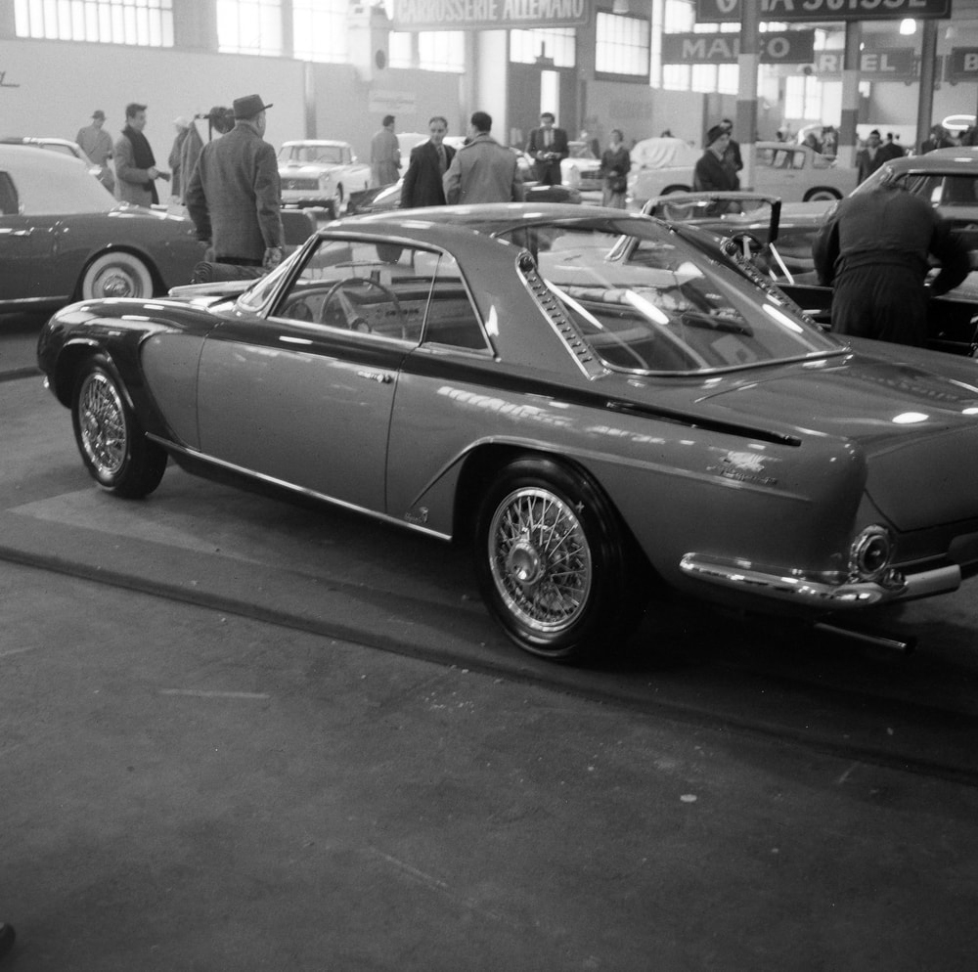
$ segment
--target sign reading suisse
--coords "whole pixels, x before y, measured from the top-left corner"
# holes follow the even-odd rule
[[[740,52],[740,34],[718,33],[688,33],[662,34],[662,63],[673,64],[708,64],[737,63]],[[800,30],[780,33],[769,32],[759,35],[759,53],[761,63],[810,64],[814,58],[815,31]]]
[[[950,19],[952,0],[748,0],[752,3],[760,3],[762,20],[811,22],[820,21],[880,20],[911,18],[924,19]],[[741,21],[741,0],[696,0],[696,23]]]
[[[587,0],[393,0],[392,29],[402,31],[517,29],[583,26],[589,22],[591,5]]]

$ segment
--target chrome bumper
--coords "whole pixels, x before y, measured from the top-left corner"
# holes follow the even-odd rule
[[[680,568],[688,576],[714,584],[787,602],[829,610],[863,607],[899,600],[906,600],[953,591],[959,587],[962,579],[960,567],[953,565],[908,575],[894,572],[886,582],[851,582],[838,584],[792,575],[787,572],[781,574],[711,560],[690,552],[681,559]]]

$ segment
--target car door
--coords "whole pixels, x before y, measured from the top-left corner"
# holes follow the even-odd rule
[[[58,296],[54,289],[55,280],[51,280],[41,271],[50,255],[57,222],[56,217],[29,215],[20,212],[19,195],[11,173],[0,171],[0,302],[37,300],[49,296]]]
[[[227,464],[353,506],[383,513],[389,424],[402,359],[418,343],[430,290],[429,255],[382,242],[333,237],[319,240],[267,316],[223,322],[205,342],[200,361],[198,388],[198,417],[201,451]]]

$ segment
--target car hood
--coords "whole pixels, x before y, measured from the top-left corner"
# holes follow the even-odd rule
[[[279,166],[279,173],[281,178],[287,178],[291,179],[302,178],[308,178],[317,179],[322,173],[327,173],[332,169],[337,167],[336,165],[323,163],[300,163],[290,162]]]
[[[708,406],[713,417],[796,437],[803,444],[814,436],[842,439],[858,447],[867,460],[867,491],[881,512],[901,531],[972,518],[978,513],[978,367],[972,360],[906,349],[904,361],[856,353],[727,382],[697,399],[697,406]],[[913,361],[918,355],[942,367],[940,374]]]

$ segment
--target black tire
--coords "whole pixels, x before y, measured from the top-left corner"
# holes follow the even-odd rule
[[[809,190],[803,195],[803,202],[818,201],[840,200],[842,196],[841,192],[833,188],[827,187],[817,187]]]
[[[490,611],[515,643],[530,654],[556,662],[579,664],[611,656],[640,617],[645,601],[639,589],[630,540],[613,508],[598,488],[583,475],[555,461],[542,458],[525,458],[509,464],[496,476],[481,503],[476,521],[475,564],[482,595]]]
[[[75,438],[85,466],[100,487],[121,497],[138,498],[148,495],[160,484],[167,462],[167,454],[162,448],[147,439],[130,405],[122,383],[114,368],[104,355],[90,357],[82,366],[76,380],[72,401],[72,415]]]

